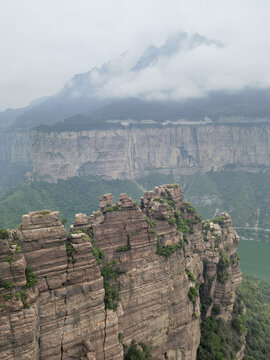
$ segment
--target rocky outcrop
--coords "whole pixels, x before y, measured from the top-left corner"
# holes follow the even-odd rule
[[[133,340],[144,343],[153,348],[153,359],[195,360],[200,340],[200,321],[219,309],[219,316],[227,321],[231,321],[236,287],[242,279],[236,254],[238,239],[228,214],[224,214],[213,222],[203,222],[191,204],[184,201],[182,189],[176,184],[159,186],[144,195],[139,206],[125,194],[121,194],[118,202],[114,203],[111,194],[105,194],[100,201],[100,209],[91,215],[77,214],[70,235],[67,235],[57,213],[45,210],[23,216],[22,225],[16,230],[0,233],[0,278],[1,328],[0,359],[123,359],[123,351]]]
[[[85,175],[94,176],[103,176],[114,179],[133,178],[144,176],[154,171],[165,174],[179,175],[188,175],[198,171],[203,173],[212,170],[217,171],[229,165],[246,169],[270,166],[270,124],[259,124],[239,123],[237,124],[206,124],[153,127],[138,128],[134,127],[110,130],[95,130],[72,132],[46,132],[32,131],[31,136],[33,163],[33,171],[44,180],[52,182],[62,179]]]
[[[2,245],[0,274],[3,278],[13,289],[1,291],[1,298],[2,308],[0,329],[1,333],[0,358],[8,359],[78,359],[85,354],[89,354],[88,358],[105,359],[122,359],[122,348],[117,340],[118,332],[116,316],[111,310],[105,310],[103,282],[99,269],[93,256],[91,242],[85,240],[82,234],[76,234],[71,237],[73,256],[68,256],[66,232],[56,212],[43,211],[31,213],[24,216],[20,230],[15,230],[9,239],[0,241]],[[37,277],[37,284],[33,283],[33,287],[28,287],[25,276],[26,267]],[[21,253],[10,254],[10,248],[12,243],[20,244]],[[6,262],[9,256],[13,260]]]

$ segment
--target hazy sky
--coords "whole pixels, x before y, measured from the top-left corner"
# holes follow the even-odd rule
[[[74,74],[84,72],[109,60],[128,50],[136,57],[140,55],[145,47],[152,43],[160,46],[170,34],[183,30],[191,34],[197,32],[206,37],[222,41],[226,46],[221,52],[213,48],[208,51],[202,48],[183,58],[175,56],[168,65],[160,64],[135,80],[130,78],[129,74],[123,73],[120,78],[111,80],[103,89],[104,93],[112,91],[117,84],[119,94],[135,95],[139,91],[147,95],[164,88],[175,86],[175,97],[203,90],[226,88],[240,88],[246,85],[257,86],[270,86],[270,43],[269,39],[270,29],[270,0],[188,0],[51,0],[0,0],[0,43],[1,47],[0,66],[0,110],[10,107],[20,107],[28,104],[31,100],[56,93]]]

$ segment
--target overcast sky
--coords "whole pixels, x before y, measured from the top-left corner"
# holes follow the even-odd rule
[[[185,0],[22,0],[0,0],[0,43],[1,47],[0,66],[0,110],[10,107],[16,108],[27,105],[31,100],[56,93],[74,74],[84,72],[109,60],[128,50],[136,57],[140,55],[145,47],[151,43],[160,46],[170,34],[180,31],[185,31],[190,34],[197,32],[209,38],[222,41],[226,46],[222,51],[200,49],[185,58],[174,57],[163,74],[164,63],[142,75],[135,81],[125,74],[119,79],[115,79],[106,85],[102,91],[109,93],[117,84],[120,94],[135,95],[138,91],[147,93],[149,97],[153,90],[150,84],[155,80],[155,89],[167,88],[177,76],[179,80],[175,85],[175,97],[198,91],[204,87],[208,90],[223,88],[240,88],[246,85],[257,86],[270,86],[270,43],[269,39],[270,29],[270,0]],[[185,84],[184,88],[180,86],[180,82]],[[194,89],[194,83],[199,85]]]

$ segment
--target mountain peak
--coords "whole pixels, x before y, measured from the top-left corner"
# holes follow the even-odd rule
[[[147,48],[132,70],[138,71],[147,67],[153,64],[158,61],[160,57],[169,57],[181,51],[189,51],[193,49],[202,45],[210,46],[213,45],[219,48],[225,46],[221,41],[209,39],[197,33],[193,34],[190,36],[185,32],[180,32],[171,35],[168,37],[164,44],[158,47],[152,44],[149,46]]]

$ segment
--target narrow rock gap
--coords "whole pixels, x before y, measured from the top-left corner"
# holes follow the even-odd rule
[[[104,360],[106,360],[105,349],[106,338],[107,324],[107,311],[105,308],[105,319],[104,334],[103,349]]]
[[[70,259],[68,255],[67,257],[67,262],[66,279],[65,283],[66,293],[64,299],[64,303],[66,307],[67,301],[67,296],[68,280],[68,276],[70,265]],[[63,324],[62,329],[61,346],[61,360],[63,360],[63,348],[64,334],[64,330],[67,318],[67,310],[66,308],[65,312]]]

